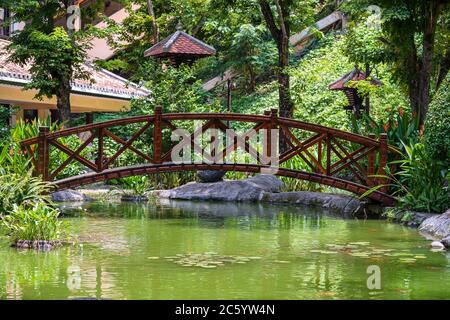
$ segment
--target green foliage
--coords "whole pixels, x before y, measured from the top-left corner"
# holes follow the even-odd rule
[[[122,178],[119,183],[122,185],[125,190],[125,192],[131,193],[131,195],[136,196],[142,197],[146,195],[146,194],[151,188],[150,182],[148,176],[129,176],[131,177]]]
[[[233,38],[232,44],[225,57],[225,65],[240,73],[245,75],[248,80],[247,88],[251,91],[255,91],[256,80],[256,76],[260,76],[264,73],[271,73],[271,68],[276,65],[277,50],[273,42],[268,42],[265,35],[266,29],[262,26],[254,26],[251,24],[243,24]]]
[[[175,68],[168,65],[164,71],[161,66],[153,61],[149,61],[145,63],[146,69],[145,73],[142,78],[145,81],[148,88],[152,88],[152,95],[153,101],[149,102],[143,101],[136,101],[134,105],[139,109],[139,111],[146,114],[153,113],[155,105],[162,105],[164,112],[212,112],[217,110],[221,107],[213,103],[208,103],[208,99],[209,95],[202,88],[202,84],[200,80],[196,79],[195,74],[195,68],[191,68],[185,65]]]
[[[448,185],[450,177],[450,171],[444,162],[431,158],[426,151],[426,147],[421,142],[410,146],[406,145],[404,147],[406,152],[401,160],[390,162],[399,166],[399,171],[394,174],[391,173],[389,167],[386,167],[387,175],[379,176],[375,176],[389,181],[388,185],[394,190],[393,194],[397,195],[400,208],[410,209],[412,210],[441,213],[450,207],[450,197]],[[379,185],[366,192],[362,197],[378,189],[384,185]]]
[[[389,66],[393,77],[404,93],[409,95],[411,108],[419,114],[421,125],[425,119],[430,99],[433,93],[431,89],[435,82],[437,88],[448,72],[449,43],[450,7],[447,2],[438,0],[429,0],[425,2],[421,0],[401,0],[397,1],[385,0],[358,0],[356,1],[346,1],[342,9],[351,16],[353,21],[346,46],[346,52],[352,61],[358,63],[368,62],[371,66],[383,63]],[[369,8],[377,8],[378,13],[369,15]]]
[[[182,185],[192,181],[196,181],[197,177],[195,172],[188,172],[178,171],[180,172],[160,173],[149,176],[150,184],[152,185],[152,189],[156,190],[159,189],[171,189]]]
[[[354,132],[366,136],[371,133],[375,135],[378,139],[381,133],[387,133],[388,141],[389,144],[396,147],[403,152],[404,148],[404,145],[413,145],[419,141],[419,124],[418,117],[400,107],[394,111],[390,111],[385,119],[382,119],[377,122],[371,117],[364,114],[360,120],[353,120],[356,125],[352,128]]]
[[[450,197],[448,187],[444,187],[446,182],[448,185],[449,172],[445,165],[442,161],[435,160],[431,158],[423,144],[419,143],[412,146],[405,146],[407,154],[405,158],[398,161],[401,170],[396,174],[406,193],[401,199],[402,205],[412,209],[440,213],[445,211],[450,205]]]
[[[20,206],[25,209],[29,209],[40,203],[50,203],[49,197],[46,195],[53,189],[53,185],[43,181],[39,178],[31,176],[31,172],[26,174],[19,174],[11,173],[0,175],[0,215],[9,214],[13,211],[14,206]]]
[[[328,90],[328,85],[350,71],[354,66],[344,54],[344,44],[343,40],[347,36],[331,35],[320,40],[315,48],[310,51],[297,62],[290,67],[291,81],[291,95],[295,106],[294,117],[300,120],[320,124],[345,130],[351,130],[351,116],[342,108],[349,103],[342,92]],[[394,82],[386,66],[380,65],[373,73],[384,85],[371,92],[371,116],[375,121],[380,122],[388,117],[391,110],[408,104],[408,99]],[[259,85],[255,93],[233,98],[233,111],[237,112],[261,114],[266,110],[277,106],[277,87],[275,82]]]
[[[352,62],[361,64],[362,68],[366,63],[371,64],[378,64],[384,61],[384,49],[382,45],[380,45],[380,38],[382,35],[379,18],[376,14],[372,14],[363,21],[359,23],[351,22],[349,24],[349,30],[347,34],[344,38],[343,49],[345,54]]]
[[[284,190],[282,190],[286,192],[295,191],[309,191],[320,192],[324,190],[324,186],[313,182],[293,178],[285,177],[280,177],[284,184]],[[297,157],[293,157],[287,161],[282,164],[282,167],[293,170],[310,172],[310,168],[301,158]]]
[[[51,123],[49,119],[47,121],[35,120],[30,123],[26,123],[21,120],[17,123],[15,127],[10,130],[9,137],[0,143],[0,174],[12,173],[26,175],[32,168],[31,158],[27,151],[22,150],[20,143],[23,140],[35,137],[39,134],[39,127],[48,125],[50,132],[54,132],[63,129],[63,126],[57,123]],[[86,168],[76,161],[72,161],[57,177],[59,179],[80,174],[87,172]],[[54,170],[68,158],[67,154],[56,148],[50,148],[50,158],[52,161],[49,167],[51,172]],[[77,149],[81,143],[77,136],[67,136],[59,139],[59,142],[73,150]],[[84,156],[92,152],[93,146],[89,146],[80,153]],[[30,148],[34,149],[38,146],[35,145]]]
[[[13,243],[19,240],[27,240],[32,241],[39,240],[56,241],[61,240],[65,233],[67,225],[58,219],[59,214],[59,210],[50,207],[44,203],[36,203],[32,208],[15,205],[14,206],[11,213],[0,220],[1,225],[5,228]]]
[[[9,121],[11,114],[11,109],[7,106],[1,105],[0,103],[0,141],[8,136],[9,130]]]
[[[432,158],[446,161],[448,166],[450,166],[450,90],[448,85],[450,81],[448,79],[446,85],[442,86],[440,91],[436,95],[430,106],[430,109],[425,124],[425,143],[427,150]]]

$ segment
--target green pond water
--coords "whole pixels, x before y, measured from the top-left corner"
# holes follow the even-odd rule
[[[50,252],[19,251],[9,247],[6,237],[0,237],[0,299],[289,299],[450,299],[450,254],[443,252],[431,252],[428,242],[415,230],[383,221],[371,220],[344,220],[322,211],[288,206],[224,203],[184,202],[168,202],[155,204],[87,203],[81,208],[65,206],[65,218],[72,226],[71,233],[78,238],[75,243]],[[381,289],[367,288],[368,266],[379,266],[381,277]]]

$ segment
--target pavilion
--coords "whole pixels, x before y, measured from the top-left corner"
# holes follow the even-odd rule
[[[155,44],[144,52],[144,56],[156,58],[163,60],[168,59],[174,67],[178,67],[182,63],[191,64],[198,59],[214,55],[216,51],[213,47],[208,45],[183,31],[183,26],[179,23],[177,26],[177,31],[163,40]]]

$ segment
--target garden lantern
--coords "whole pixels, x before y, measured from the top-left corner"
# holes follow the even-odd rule
[[[329,90],[339,90],[343,91],[347,98],[349,105],[345,106],[344,109],[352,112],[358,118],[360,114],[360,110],[363,109],[363,100],[365,97],[358,91],[356,86],[349,82],[354,81],[360,81],[365,80],[368,76],[366,72],[361,71],[356,65],[355,68],[349,72],[344,75],[339,79],[329,85]],[[382,85],[382,82],[375,78],[371,76],[370,84],[376,86]]]

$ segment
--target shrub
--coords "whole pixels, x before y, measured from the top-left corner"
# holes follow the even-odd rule
[[[447,86],[443,85],[441,90],[436,95],[430,106],[430,107],[425,124],[425,143],[427,151],[434,159],[446,160],[449,167],[450,163],[450,90]]]
[[[405,149],[406,153],[401,160],[391,162],[399,165],[400,171],[394,174],[389,173],[389,169],[387,166],[388,175],[383,177],[390,180],[392,186],[395,190],[394,194],[398,195],[399,206],[403,208],[422,211],[441,213],[450,207],[450,200],[448,186],[449,172],[444,162],[433,159],[427,152],[423,143],[418,143],[410,146],[405,145]],[[370,192],[379,188],[381,186],[377,186],[369,191]]]
[[[3,175],[0,176],[0,215],[8,214],[12,212],[15,205],[20,206],[25,209],[30,209],[40,203],[50,203],[49,197],[46,194],[54,188],[49,182],[43,182],[40,178],[34,177],[29,172],[24,175],[12,173]]]
[[[39,203],[30,208],[23,206],[14,205],[10,215],[6,216],[0,221],[2,226],[6,228],[8,234],[11,238],[12,242],[15,243],[19,240],[26,240],[33,241],[37,240],[56,241],[61,240],[65,232],[66,225],[62,221],[58,220],[59,212],[58,210],[51,207],[44,203]]]

